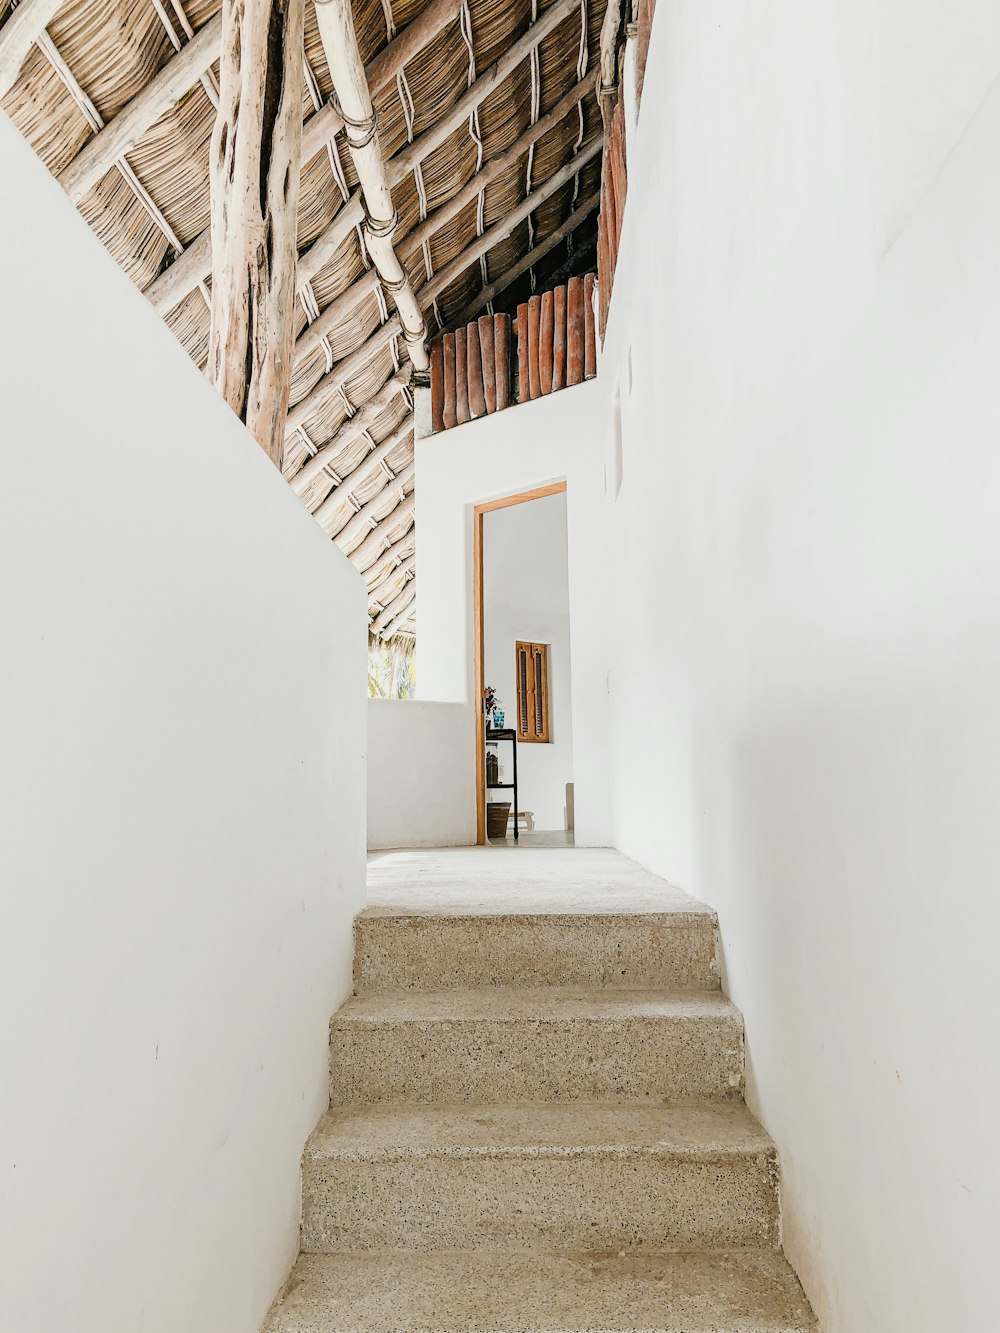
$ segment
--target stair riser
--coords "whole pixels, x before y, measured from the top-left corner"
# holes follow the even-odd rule
[[[718,989],[717,924],[710,915],[590,916],[410,917],[360,917],[355,923],[355,985],[359,993],[393,988],[422,989],[535,986],[551,984],[628,988],[648,987]]]
[[[474,1019],[438,1020],[405,1019],[370,1022],[334,1018],[331,1028],[331,1101],[335,1105],[363,1102],[377,1103],[583,1101],[708,1100],[737,1098],[743,1091],[743,1023],[737,1015],[691,1018],[632,1015],[623,1019],[514,1020]]]
[[[307,1162],[304,1177],[303,1249],[307,1252],[331,1252],[343,1250],[500,1251],[731,1247],[778,1244],[778,1206],[774,1158],[762,1156],[712,1162],[689,1161],[646,1155],[592,1154],[582,1158],[410,1158],[394,1161]]]

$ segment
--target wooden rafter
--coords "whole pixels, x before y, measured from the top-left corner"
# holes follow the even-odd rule
[[[259,0],[252,5],[240,0],[223,0],[219,106],[211,145],[213,273],[209,377],[277,467],[281,465],[291,374],[301,136],[301,96],[304,0]]]
[[[402,535],[397,536],[394,543],[387,534],[389,530],[396,530],[402,522],[406,524],[402,534],[410,534],[412,530],[414,510],[414,502],[411,496],[393,511],[351,554],[352,561],[361,572],[368,570],[385,552],[392,550],[394,545],[402,539]]]
[[[371,480],[381,468],[388,455],[409,439],[412,447],[414,424],[412,414],[408,414],[403,423],[362,460],[350,473],[344,476],[314,512],[314,516],[328,532],[330,516],[334,514],[347,502],[353,491]],[[392,480],[386,472],[386,480]]]
[[[308,488],[333,461],[348,443],[370,428],[381,414],[390,406],[396,396],[407,391],[410,377],[410,366],[404,366],[352,417],[345,421],[331,441],[318,450],[291,479],[292,486],[300,496],[304,495]]]
[[[574,157],[536,189],[501,221],[480,236],[420,289],[420,299],[425,308],[469,267],[496,245],[509,237],[520,224],[559,188],[566,184],[594,157],[599,153],[603,145],[602,139],[598,136],[582,147]]]
[[[411,553],[408,557],[388,566],[380,578],[374,583],[369,585],[369,598],[376,601],[384,600],[381,595],[385,589],[392,587],[395,582],[401,578],[405,579],[407,575],[414,571],[416,563],[415,553]]]
[[[406,64],[455,18],[463,0],[432,0],[423,11],[409,24],[365,68],[370,87],[376,95],[390,85]],[[207,228],[191,242],[180,256],[146,288],[145,294],[158,312],[164,314],[171,310],[208,277],[211,271],[211,231]],[[331,105],[325,105],[305,122],[302,141],[302,164],[306,163],[343,129],[343,120]],[[217,58],[221,27],[215,39],[216,48],[208,63]],[[158,116],[154,115],[146,125],[146,130]],[[179,55],[190,50],[190,42]],[[164,69],[169,69],[178,55]]]
[[[303,424],[327,397],[343,388],[347,382],[368,366],[372,358],[402,332],[400,321],[395,316],[375,330],[369,338],[346,357],[335,363],[330,371],[321,378],[307,396],[298,402],[288,413],[286,424],[286,433],[293,431]]]
[[[93,137],[59,175],[58,180],[73,201],[77,204],[120,158],[136,144],[159,117],[176,105],[220,55],[224,16],[220,13],[208,22],[110,122]]]
[[[438,118],[431,127],[385,162],[389,186],[395,188],[445,143],[521,64],[547,35],[570,14],[578,10],[578,0],[557,0],[504,55],[478,77],[458,101]],[[303,280],[313,277],[328,261],[354,229],[364,221],[364,210],[360,192],[356,192],[300,260],[300,275]],[[581,81],[580,99],[574,96],[575,88],[544,120],[543,134],[560,122],[567,113],[590,89],[588,81]],[[519,148],[514,161],[540,137],[531,128],[518,140]],[[420,242],[427,235],[418,228],[406,238],[407,248]],[[444,225],[459,209],[444,214],[439,208],[434,226]],[[478,174],[476,193],[499,174],[495,170],[487,179]],[[490,171],[496,164],[490,163],[483,171]],[[502,156],[510,162],[509,151]]]
[[[415,471],[415,463],[411,460],[390,482],[387,478],[386,485],[353,516],[336,534],[337,545],[349,556],[377,523],[386,521],[390,514],[376,514],[383,504],[386,490],[398,492],[400,504],[405,500],[405,488],[412,483]]]
[[[375,633],[387,637],[391,637],[386,632],[400,616],[402,612],[408,609],[416,595],[415,580],[407,580],[402,588],[385,609],[376,619],[372,627]]]
[[[0,98],[4,97],[16,82],[24,62],[32,46],[44,32],[46,27],[65,0],[21,0],[0,29]]]
[[[600,193],[595,191],[571,214],[561,226],[547,236],[497,279],[482,288],[480,292],[451,323],[454,328],[463,327],[503,291],[580,226],[600,206]]]

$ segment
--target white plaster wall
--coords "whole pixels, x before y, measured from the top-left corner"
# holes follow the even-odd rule
[[[606,846],[610,837],[607,718],[610,653],[606,622],[610,575],[602,544],[605,486],[600,415],[609,411],[595,380],[416,442],[417,513],[421,591],[417,646],[417,666],[421,695],[437,699],[470,701],[474,692],[472,542],[475,504],[563,479],[567,482],[567,527],[572,670],[573,764],[577,844]],[[468,756],[468,781],[474,788],[474,746]]]
[[[985,0],[799,4],[786,0],[679,0],[657,8],[602,374],[604,395],[621,382],[625,481],[607,512],[615,582],[607,629],[621,636],[611,673],[612,774],[617,845],[720,909],[729,990],[747,1017],[750,1099],[777,1140],[784,1168],[784,1239],[828,1333],[986,1333],[995,1328],[1000,1148],[993,1124],[1000,1079],[993,1056],[1000,1020],[993,956],[1000,923],[1000,614],[1000,394],[1000,9]]]
[[[476,838],[475,780],[470,780],[468,768],[475,744],[475,717],[471,704],[374,698],[368,699],[368,846],[372,849],[474,845]]]
[[[77,215],[48,173],[0,115],[0,634],[0,1070],[0,1325],[25,1332],[255,1333],[298,1248],[299,1162],[304,1141],[327,1102],[327,1020],[351,986],[351,920],[364,895],[365,600],[362,583]]]
[[[518,744],[518,790],[520,808],[532,811],[538,830],[564,830],[567,826],[567,784],[573,781],[570,626],[567,555],[566,494],[560,493],[485,513],[483,517],[484,658],[486,683],[495,686],[510,726],[517,725],[516,644],[518,640],[548,644],[550,742]],[[504,782],[512,779],[510,743],[497,744]],[[495,799],[509,799],[511,792],[496,792]]]

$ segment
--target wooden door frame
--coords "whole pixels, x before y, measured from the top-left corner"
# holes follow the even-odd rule
[[[477,846],[486,844],[485,744],[485,716],[482,704],[485,685],[484,640],[483,543],[484,531],[483,516],[488,512],[517,505],[567,491],[567,482],[562,480],[505,496],[475,505],[473,517],[473,580],[474,626],[473,644],[475,684],[474,699],[476,714],[475,736],[476,754],[475,770],[476,780]]]

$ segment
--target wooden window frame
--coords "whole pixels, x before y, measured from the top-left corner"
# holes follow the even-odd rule
[[[487,512],[567,491],[566,480],[562,480],[478,504],[473,507],[473,572],[474,638],[473,648],[475,685],[475,746],[476,799],[477,817],[477,845],[486,845],[485,758],[485,716],[482,702],[485,685],[484,643],[483,562],[483,516]]]
[[[549,645],[525,641],[516,641],[517,733],[518,741],[522,743],[551,743],[549,676],[548,657]],[[522,655],[525,660],[526,669],[522,674]]]

